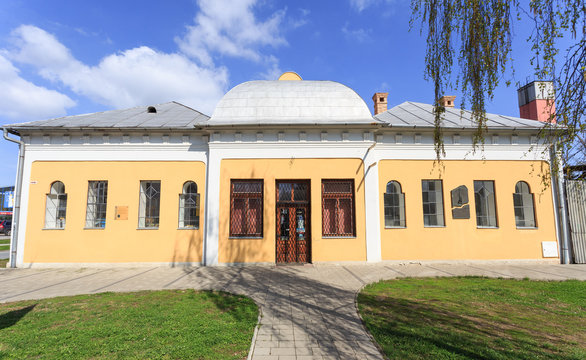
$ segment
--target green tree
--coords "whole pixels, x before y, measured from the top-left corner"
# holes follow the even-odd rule
[[[473,137],[474,149],[483,144],[486,127],[485,104],[493,98],[495,88],[503,81],[509,86],[514,76],[511,54],[514,24],[528,17],[535,27],[528,40],[532,45],[533,56],[531,61],[536,79],[553,80],[556,91],[555,98],[555,109],[550,120],[556,119],[558,124],[566,128],[561,137],[559,131],[551,131],[554,125],[551,121],[540,134],[556,144],[566,162],[573,164],[584,164],[586,160],[586,91],[586,5],[584,0],[531,0],[526,5],[516,0],[411,0],[412,13],[411,26],[421,20],[421,32],[427,34],[427,48],[425,60],[425,77],[434,83],[435,108],[435,148],[438,161],[445,155],[440,124],[444,108],[437,102],[447,89],[461,89],[464,97],[463,108],[469,100],[473,119],[478,126]],[[562,51],[558,44],[563,37],[570,37],[573,45]]]

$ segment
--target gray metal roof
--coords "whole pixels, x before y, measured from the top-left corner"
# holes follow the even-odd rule
[[[430,128],[434,127],[434,122],[435,116],[433,112],[433,105],[414,102],[405,102],[373,117],[393,127],[400,127],[411,128],[415,127]],[[539,121],[486,113],[487,121],[487,128],[492,129],[539,129],[547,125]],[[477,124],[472,119],[470,111],[453,108],[446,108],[446,112],[443,115],[442,128],[476,128]]]
[[[340,83],[331,81],[308,81],[304,80],[280,81],[267,81],[261,80],[245,82],[234,87],[221,99],[210,118],[209,125],[270,125],[277,124],[298,125],[309,124],[313,125],[324,124],[369,124],[375,122],[365,102],[354,90]]]
[[[107,128],[122,129],[192,129],[199,126],[248,125],[300,125],[311,124],[318,125],[369,124],[376,123],[401,128],[434,128],[433,105],[414,102],[405,102],[373,117],[362,99],[351,89],[339,83],[328,81],[252,81],[238,85],[225,95],[218,105],[211,118],[191,108],[176,102],[170,102],[154,105],[157,113],[149,113],[147,105],[126,109],[63,117],[45,120],[6,125],[4,127],[15,130],[34,129],[81,129],[90,128],[103,129]],[[547,125],[538,121],[487,113],[487,128],[492,129],[539,129]],[[461,129],[478,127],[471,119],[471,111],[452,108],[446,108],[442,124],[443,128]]]
[[[156,113],[148,113],[148,106],[143,106],[120,110],[116,110],[87,114],[63,117],[45,120],[6,125],[4,127],[11,129],[29,129],[33,128],[42,129],[64,129],[87,128],[145,128],[154,129],[158,128],[163,129],[193,129],[195,126],[205,124],[210,117],[177,102],[168,102],[160,104],[153,105],[156,109]]]

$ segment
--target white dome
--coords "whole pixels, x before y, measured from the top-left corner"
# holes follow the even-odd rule
[[[231,89],[218,103],[208,123],[216,125],[275,124],[360,124],[376,122],[362,98],[353,90],[346,86],[332,81],[302,81],[251,81],[240,84]]]

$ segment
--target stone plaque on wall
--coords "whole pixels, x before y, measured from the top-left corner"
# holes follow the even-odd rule
[[[461,185],[451,191],[451,195],[452,215],[453,219],[470,219],[470,212],[468,203],[469,201],[468,194],[468,190],[465,185]]]
[[[452,207],[460,207],[466,204],[468,204],[469,200],[468,199],[468,191],[466,186],[465,185],[461,185],[451,191],[451,197]]]
[[[470,218],[470,214],[469,205],[467,204],[463,206],[458,208],[453,208],[452,211],[452,215],[453,219],[468,219]]]
[[[115,220],[128,220],[128,206],[116,206],[115,209]]]

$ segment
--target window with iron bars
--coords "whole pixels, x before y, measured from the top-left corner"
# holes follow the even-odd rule
[[[354,199],[354,180],[322,180],[322,232],[323,236],[355,236]]]
[[[196,183],[192,181],[188,181],[183,186],[183,192],[179,196],[179,228],[190,228],[199,229],[199,218],[200,196],[197,192],[197,187]]]
[[[50,191],[46,196],[46,204],[45,227],[47,229],[65,229],[67,201],[67,195],[65,192],[65,187],[63,183],[59,181],[57,181],[51,184]]]
[[[88,181],[88,188],[87,205],[86,214],[86,221],[85,228],[105,228],[107,200],[108,182],[106,181]]]
[[[160,201],[161,185],[160,181],[141,181],[140,184],[139,218],[139,228],[159,228],[159,221]]]
[[[263,237],[263,180],[231,180],[230,191],[230,237]]]

